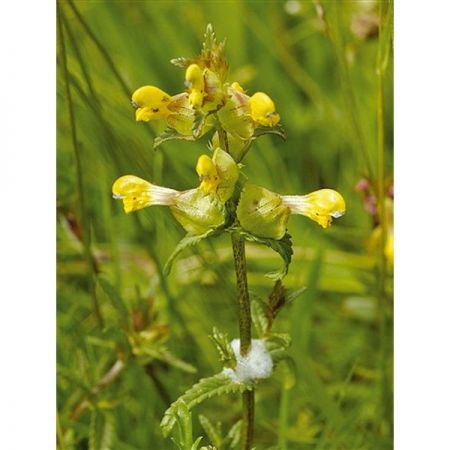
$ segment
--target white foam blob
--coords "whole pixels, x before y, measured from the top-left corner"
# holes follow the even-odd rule
[[[246,356],[241,356],[240,351],[240,339],[234,339],[231,343],[231,347],[235,355],[237,363],[235,369],[227,368],[223,368],[223,373],[227,375],[233,382],[242,383],[267,378],[272,374],[273,368],[273,362],[264,341],[259,339],[252,339],[251,346],[249,351]]]

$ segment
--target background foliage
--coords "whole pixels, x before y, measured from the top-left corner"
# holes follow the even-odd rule
[[[294,256],[285,283],[288,288],[308,287],[304,293],[282,312],[275,326],[278,332],[290,332],[293,339],[290,351],[297,365],[295,386],[281,371],[258,387],[256,402],[256,449],[392,449],[392,276],[380,273],[377,255],[368,253],[367,244],[374,225],[354,187],[362,176],[377,176],[378,99],[377,66],[378,41],[373,23],[379,15],[379,2],[325,2],[293,1],[253,2],[245,1],[171,1],[59,2],[58,61],[57,109],[58,113],[57,157],[58,253],[58,446],[62,449],[168,449],[172,445],[162,437],[159,424],[166,406],[199,378],[217,373],[221,367],[210,336],[214,324],[233,338],[238,334],[232,254],[226,235],[184,252],[167,278],[162,275],[164,263],[184,233],[165,208],[153,207],[128,216],[111,197],[111,183],[120,175],[133,174],[182,191],[197,185],[194,162],[206,151],[207,137],[196,143],[172,141],[152,150],[153,139],[161,130],[158,124],[135,123],[130,97],[135,88],[149,83],[173,94],[183,90],[183,71],[169,64],[172,57],[197,55],[207,23],[212,23],[219,39],[227,37],[227,53],[232,75],[250,92],[265,91],[274,99],[288,135],[286,143],[271,135],[260,138],[246,159],[245,171],[251,180],[282,194],[306,193],[326,186],[340,191],[347,201],[347,214],[325,232],[315,223],[296,215],[288,226],[294,243]],[[264,246],[249,244],[248,249],[249,286],[254,296],[267,297],[273,282],[263,275],[281,265],[278,255]],[[240,403],[238,395],[208,401],[196,409],[214,423],[222,421],[225,431],[239,419]],[[384,171],[392,175],[392,64],[389,58],[385,79],[385,133]],[[210,443],[194,413],[194,436],[204,435],[203,445]],[[70,98],[65,85],[66,78],[70,84]]]

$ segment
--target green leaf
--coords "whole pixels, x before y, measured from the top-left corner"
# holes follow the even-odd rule
[[[91,414],[89,428],[88,445],[90,450],[108,450],[112,448],[113,440],[115,431],[114,422],[114,415],[100,412],[94,409]]]
[[[160,425],[164,436],[167,437],[176,422],[176,415],[181,401],[185,402],[189,410],[207,399],[217,396],[233,393],[242,393],[247,390],[251,390],[251,386],[241,383],[235,383],[225,374],[220,373],[210,377],[202,379],[187,391],[177,400],[171,405],[165,413]]]
[[[269,351],[271,351],[274,349],[280,348],[282,349],[286,349],[291,345],[292,339],[290,335],[286,333],[273,333],[267,338],[266,339],[266,344]]]
[[[256,138],[260,137],[260,136],[268,134],[273,134],[281,137],[285,142],[287,137],[284,128],[279,124],[275,125],[277,126],[271,127],[267,127],[259,126],[255,131],[253,137]]]
[[[248,241],[263,244],[271,248],[280,255],[283,260],[283,266],[279,270],[268,273],[265,275],[268,277],[275,280],[281,280],[288,272],[289,265],[293,254],[292,243],[290,234],[287,231],[284,236],[279,240],[258,237],[244,230],[240,227],[233,227],[226,230],[230,232],[237,232]]]
[[[194,141],[195,139],[193,136],[189,135],[184,135],[178,132],[174,129],[169,127],[164,130],[163,133],[155,138],[153,144],[153,148],[155,149],[163,143],[167,141],[174,140],[181,140]]]
[[[196,139],[200,138],[207,118],[209,114],[204,114],[200,111],[195,109],[194,118],[192,129],[193,137]]]
[[[141,363],[146,364],[155,359],[164,362],[173,367],[181,370],[188,373],[196,373],[197,369],[192,365],[182,360],[169,351],[166,347],[162,346],[155,346],[141,346],[133,351],[139,356],[144,356],[151,357],[150,361],[146,357],[140,359],[142,359]]]
[[[198,244],[202,240],[214,234],[217,230],[211,229],[200,235],[192,235],[188,234],[180,240],[175,249],[169,257],[164,267],[163,272],[165,276],[169,275],[172,268],[173,263],[177,257],[181,252],[187,248]]]
[[[263,300],[258,298],[252,299],[251,304],[252,321],[260,338],[264,337],[267,331],[268,327],[267,310],[267,306]]]
[[[201,414],[198,417],[199,421],[207,436],[213,445],[221,449],[222,443],[221,422],[218,422],[216,428],[207,417]]]
[[[128,310],[126,306],[121,297],[113,286],[109,282],[109,281],[102,277],[98,277],[97,280],[99,284],[103,290],[110,300],[115,309],[124,317],[128,317]]]
[[[225,444],[229,443],[229,447],[227,447],[231,450],[238,448],[241,439],[242,421],[243,420],[239,420],[232,426],[227,435],[225,438],[224,443]]]
[[[223,363],[225,367],[234,369],[236,366],[236,358],[234,353],[231,347],[228,339],[228,335],[225,333],[221,333],[215,326],[213,329],[213,333],[210,337],[215,345],[219,353],[220,359]]]

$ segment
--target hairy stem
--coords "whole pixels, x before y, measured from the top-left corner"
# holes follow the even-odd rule
[[[238,294],[239,322],[240,344],[240,352],[243,357],[248,353],[251,345],[251,314],[248,290],[245,251],[245,242],[243,237],[233,232],[232,237],[232,244],[234,259],[237,284]],[[244,425],[242,443],[242,450],[250,450],[253,440],[254,418],[254,390],[244,392],[243,397],[243,421]]]

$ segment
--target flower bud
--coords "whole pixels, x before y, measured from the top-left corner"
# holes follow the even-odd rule
[[[292,214],[300,214],[306,216],[320,224],[324,228],[328,228],[331,224],[333,218],[341,217],[345,212],[346,207],[343,197],[336,191],[329,189],[322,189],[306,195],[300,196],[301,195],[285,196],[281,197],[284,204],[289,207]]]
[[[170,112],[168,106],[171,100],[171,96],[155,86],[143,86],[135,91],[132,96],[132,103],[136,110],[136,121],[148,121],[166,118]]]
[[[283,202],[281,196],[266,189],[259,186],[247,183],[242,190],[237,209],[237,217],[242,227],[257,236],[265,238],[280,239],[284,236],[288,219],[290,214],[289,208]]]
[[[257,92],[249,99],[249,103],[250,107],[251,115],[254,121],[259,124],[265,126],[274,126],[280,121],[280,117],[278,113],[276,113],[275,105],[271,98],[266,94],[262,92]]]

